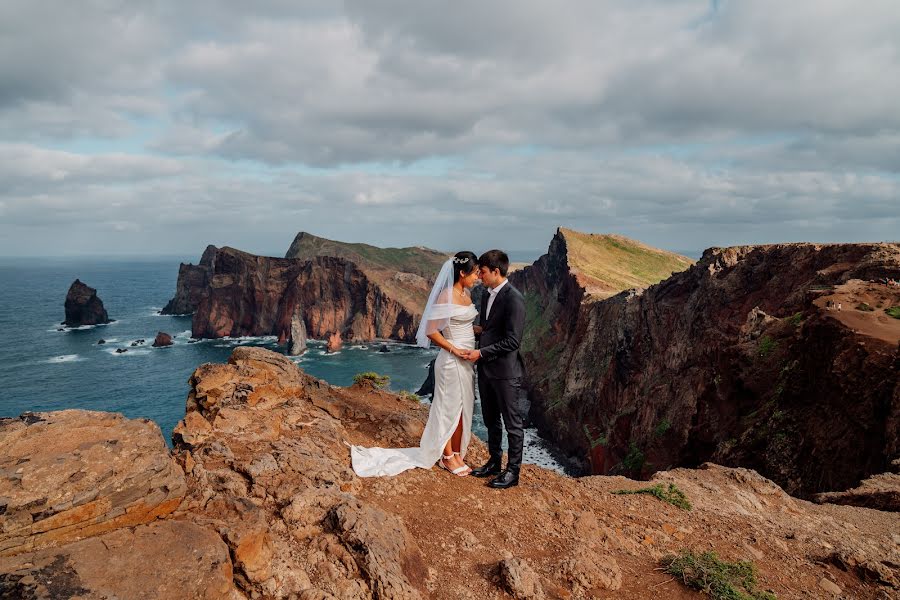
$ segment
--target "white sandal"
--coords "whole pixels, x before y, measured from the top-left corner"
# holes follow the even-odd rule
[[[470,469],[467,464],[452,470],[444,464],[444,460],[448,460],[453,458],[453,454],[445,456],[444,454],[439,462],[440,467],[450,472],[455,475],[462,477],[467,476]]]
[[[454,455],[460,456],[461,461],[461,453],[459,452],[453,452]],[[471,467],[464,463],[464,464],[470,471],[472,470]]]

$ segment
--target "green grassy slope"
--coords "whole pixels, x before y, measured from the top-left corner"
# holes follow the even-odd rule
[[[286,254],[286,258],[296,258],[307,259],[317,256],[332,256],[346,259],[354,262],[364,269],[374,269],[388,271],[413,273],[430,280],[434,278],[449,255],[431,249],[420,247],[392,248],[382,248],[360,243],[349,243],[325,239],[305,232],[299,232]]]
[[[652,247],[620,235],[604,234],[587,234],[567,229],[560,229],[566,241],[569,268],[575,272],[594,296],[610,296],[627,289],[649,286],[669,277],[672,273],[683,271],[695,262],[684,256]]]

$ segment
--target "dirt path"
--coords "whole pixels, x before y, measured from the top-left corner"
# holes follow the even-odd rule
[[[835,288],[832,293],[816,299],[814,303],[829,315],[859,333],[894,344],[900,343],[900,320],[889,316],[884,310],[891,307],[900,306],[900,287],[886,284],[859,280],[852,280]],[[865,305],[874,310],[864,310]],[[841,310],[836,309],[840,303]]]

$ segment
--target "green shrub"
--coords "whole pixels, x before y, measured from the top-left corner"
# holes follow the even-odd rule
[[[892,317],[896,319],[900,319],[900,306],[894,306],[889,308],[885,309],[885,313]]]
[[[598,446],[606,446],[608,442],[607,435],[601,434],[596,437],[592,436],[589,427],[585,424],[583,428],[585,434],[590,443],[592,449]]]
[[[387,386],[390,380],[389,375],[383,375],[373,372],[362,372],[364,373],[359,373],[354,376],[354,383],[359,384],[365,382],[369,382],[377,388],[383,388]]]
[[[684,584],[691,588],[705,592],[714,600],[776,600],[775,593],[756,590],[757,578],[756,568],[753,563],[748,561],[729,562],[723,561],[712,551],[699,554],[689,551],[682,551],[679,556],[669,555],[663,558],[661,562],[665,572],[681,579]]]
[[[873,312],[875,309],[871,306],[868,304],[864,302],[858,304],[855,308],[860,311],[867,312]]]
[[[404,390],[398,394],[401,399],[410,401],[411,402],[417,402],[415,403],[421,402],[421,398],[417,394]]]
[[[769,336],[764,336],[760,339],[758,349],[760,357],[765,358],[772,353],[772,351],[778,346],[778,342]]]
[[[651,487],[642,488],[635,490],[622,490],[614,491],[613,494],[623,495],[644,494],[651,495],[663,501],[685,510],[691,510],[692,506],[684,493],[674,484],[670,483],[667,488],[662,484],[657,484]]]
[[[803,316],[801,312],[797,312],[788,318],[788,321],[791,325],[798,326],[803,322]]]
[[[626,455],[621,464],[627,471],[636,472],[640,472],[643,468],[645,461],[644,454],[633,441],[630,445],[628,454]]]
[[[656,426],[654,429],[653,434],[656,437],[660,437],[664,435],[671,427],[671,422],[667,418],[663,418]]]

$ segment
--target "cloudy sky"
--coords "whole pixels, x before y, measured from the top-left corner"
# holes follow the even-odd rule
[[[300,229],[337,239],[387,245],[424,245],[444,249],[543,250],[559,224],[590,232],[618,232],[671,250],[696,251],[709,246],[784,241],[852,241],[900,239],[900,4],[895,0],[600,1],[386,1],[200,0],[168,2],[4,0],[0,5],[0,256],[94,254],[199,254],[208,242],[281,256]]]

